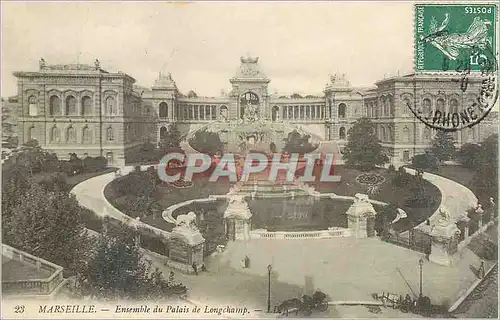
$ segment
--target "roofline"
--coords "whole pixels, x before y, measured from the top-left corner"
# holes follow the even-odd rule
[[[15,71],[12,73],[16,78],[27,77],[41,77],[39,76],[48,77],[83,77],[98,78],[102,77],[107,78],[125,78],[132,81],[133,83],[137,82],[135,78],[125,73],[119,73],[121,72],[116,73],[102,72],[103,71],[97,72],[87,72],[79,70],[67,70],[70,71],[78,71],[75,73],[71,73],[57,70],[54,72],[32,71]]]

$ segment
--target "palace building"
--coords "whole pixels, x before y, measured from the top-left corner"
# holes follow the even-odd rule
[[[477,99],[481,83],[480,79],[470,78],[466,92],[450,77],[411,74],[380,80],[371,88],[353,87],[344,75],[331,76],[321,95],[305,95],[293,94],[289,96],[268,93],[270,80],[259,67],[258,58],[240,57],[240,66],[233,77],[229,79],[231,91],[218,97],[199,97],[193,91],[184,96],[178,89],[171,75],[161,73],[151,88],[137,87],[133,77],[122,72],[112,73],[101,68],[97,59],[93,65],[48,65],[41,59],[38,71],[13,72],[18,82],[17,108],[18,112],[18,135],[20,144],[35,138],[43,148],[52,150],[62,159],[68,158],[70,152],[75,152],[79,156],[105,156],[109,164],[122,165],[127,161],[127,156],[139,148],[146,141],[157,143],[165,136],[173,123],[186,137],[198,130],[211,128],[231,143],[232,128],[267,126],[278,132],[285,132],[295,128],[310,135],[314,140],[341,150],[346,142],[348,130],[357,119],[368,116],[375,124],[378,136],[392,163],[397,164],[408,162],[414,154],[422,153],[429,144],[435,132],[414,116],[408,106],[416,102],[428,110],[457,111]],[[480,124],[452,133],[457,146],[470,142],[479,142],[492,133],[497,133],[497,112],[491,112]],[[260,144],[281,140],[275,135],[270,134],[260,140]]]

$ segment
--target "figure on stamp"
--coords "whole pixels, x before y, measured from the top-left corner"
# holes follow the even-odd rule
[[[432,16],[429,28],[429,34],[425,36],[421,36],[420,40],[429,43],[435,47],[451,60],[456,60],[460,54],[460,50],[476,48],[484,49],[491,44],[490,40],[487,37],[488,26],[491,25],[491,21],[486,20],[476,17],[465,33],[450,33],[446,29],[448,26],[450,18],[448,13],[446,13],[445,18],[439,27],[436,18]]]

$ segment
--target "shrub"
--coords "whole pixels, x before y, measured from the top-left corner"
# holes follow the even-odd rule
[[[395,171],[395,166],[392,164],[390,164],[388,168],[388,170],[390,173],[394,173],[396,170]]]
[[[412,165],[417,168],[427,170],[433,171],[438,169],[438,161],[436,157],[428,153],[423,154],[415,155],[412,159]]]
[[[479,163],[480,158],[481,148],[478,144],[466,143],[457,151],[456,156],[457,161],[465,167],[471,168],[475,168]]]

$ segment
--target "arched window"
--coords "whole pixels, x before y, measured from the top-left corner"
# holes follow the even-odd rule
[[[346,105],[344,103],[340,103],[342,104],[339,104],[338,109],[338,117],[341,118],[345,118],[346,116]]]
[[[406,142],[410,142],[411,140],[410,131],[408,127],[404,127],[403,130],[403,141]]]
[[[394,116],[395,114],[395,109],[394,100],[392,96],[389,96],[388,101],[390,113],[390,116]]]
[[[85,143],[90,143],[91,141],[91,134],[90,129],[86,126],[85,126],[82,131],[82,142]]]
[[[410,114],[411,113],[410,109],[411,111],[412,104],[410,99],[409,98],[405,98],[403,101],[403,104],[401,109],[403,114],[406,115]]]
[[[272,110],[272,121],[277,121],[279,118],[279,108],[278,106],[274,106]]]
[[[474,129],[475,128],[469,128],[468,132],[469,130],[468,136],[469,134],[469,140],[471,140],[475,141],[476,139],[476,133]]]
[[[66,97],[65,104],[65,114],[68,115],[75,115],[77,114],[76,105],[76,99],[75,97],[70,95],[71,96]]]
[[[25,141],[33,140],[37,138],[36,135],[35,127],[33,126],[32,126],[28,128],[27,136],[27,140]]]
[[[54,126],[51,130],[50,133],[50,142],[55,143],[61,142],[60,141],[60,132],[58,128]]]
[[[84,96],[81,101],[81,105],[82,109],[81,111],[84,116],[93,114],[92,113],[92,99],[88,96]]]
[[[223,120],[227,120],[228,118],[228,109],[224,104],[220,109],[220,115],[222,119]]]
[[[49,115],[60,115],[61,111],[61,102],[59,97],[54,95],[50,97],[49,102]]]
[[[160,128],[160,140],[163,140],[167,138],[168,131],[166,127],[165,128],[164,126]]]
[[[29,110],[28,108],[29,116],[37,116],[38,112],[37,111],[37,100],[35,96],[30,96],[28,100],[29,104]]]
[[[106,140],[109,141],[114,141],[114,133],[112,127],[108,127],[106,131]]]
[[[455,99],[451,99],[449,102],[449,107],[450,113],[458,113],[458,101]]]
[[[76,142],[76,129],[71,126],[67,128],[66,133],[66,141],[69,142]]]
[[[427,142],[430,141],[432,134],[431,130],[428,126],[424,127],[424,139],[425,141],[423,142]]]
[[[346,139],[346,131],[345,127],[340,127],[339,132],[339,139],[344,140]]]
[[[442,99],[438,99],[436,102],[436,110],[438,110],[442,112],[445,112],[445,101]]]
[[[393,132],[392,127],[389,127],[387,128],[388,132],[388,141],[393,142],[394,140],[393,136]]]
[[[110,165],[108,164],[113,164],[114,162],[113,152],[107,152],[106,155],[107,164]]]
[[[432,110],[432,104],[430,99],[426,98],[423,101],[423,109],[422,111],[424,115],[428,115],[431,114]]]
[[[116,113],[116,107],[115,98],[110,96],[105,99],[105,115],[115,115]]]
[[[167,103],[163,102],[161,102],[159,106],[159,117],[162,118],[167,118],[168,116],[168,107]]]
[[[386,130],[384,126],[382,126],[381,129],[381,140],[385,142],[386,140],[387,142]]]
[[[385,116],[386,114],[387,106],[386,101],[386,97],[384,96],[383,95],[380,99],[380,111],[381,109],[380,114],[381,116]]]

